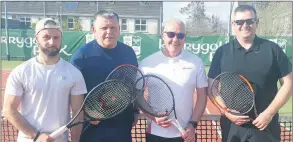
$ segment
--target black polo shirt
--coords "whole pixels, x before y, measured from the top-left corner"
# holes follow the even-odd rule
[[[256,106],[258,113],[264,111],[272,101],[277,93],[278,90],[277,85],[277,81],[281,78],[292,72],[292,65],[287,56],[277,44],[268,40],[263,39],[256,36],[250,49],[246,51],[239,43],[236,38],[233,41],[218,48],[213,58],[208,75],[209,78],[214,78],[218,75],[223,72],[234,72],[242,75],[248,79],[252,84],[255,90],[255,100]]]

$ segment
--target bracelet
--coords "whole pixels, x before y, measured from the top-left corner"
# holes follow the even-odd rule
[[[189,121],[189,125],[190,124],[196,129],[198,125],[199,124],[195,121]]]
[[[37,133],[34,139],[32,140],[35,142],[36,142],[36,141],[38,138],[40,134],[40,132],[37,132]]]

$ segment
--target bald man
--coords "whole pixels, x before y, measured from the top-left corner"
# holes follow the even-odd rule
[[[170,87],[173,92],[175,99],[177,117],[180,124],[185,128],[186,132],[182,134],[179,131],[171,122],[172,118],[174,121],[174,113],[171,113],[168,117],[158,118],[148,116],[148,128],[146,138],[147,142],[196,142],[196,131],[197,123],[200,119],[206,106],[207,94],[207,88],[208,84],[204,66],[202,59],[195,55],[183,50],[186,38],[186,32],[184,23],[177,19],[170,19],[166,24],[162,36],[164,43],[164,47],[159,51],[146,58],[139,64],[139,68],[146,74],[153,74],[162,78]],[[197,100],[194,104],[194,94],[197,94]]]

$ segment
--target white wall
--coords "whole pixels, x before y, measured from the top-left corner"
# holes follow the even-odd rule
[[[41,16],[33,16],[29,17],[31,18],[31,25],[33,23],[37,23],[37,22],[44,17]]]
[[[135,20],[133,19],[129,19],[128,17],[127,22],[127,29],[128,29],[127,33],[134,33],[135,31],[134,32],[135,28]],[[123,19],[124,19],[124,18],[123,17]]]
[[[82,31],[91,31],[91,21],[90,17],[80,17],[79,20],[80,18],[80,23],[82,27]]]
[[[7,19],[12,19],[12,16],[11,15],[7,15]],[[1,18],[5,18],[5,14],[4,13],[1,17]]]
[[[156,19],[148,19],[147,22],[147,30],[149,34],[158,34],[158,20]]]
[[[156,19],[146,19],[147,27],[147,31],[144,33],[153,34],[159,34],[158,31],[158,22],[160,22]],[[91,31],[91,17],[79,17],[81,26],[82,26],[82,31]],[[131,18],[120,18],[123,19],[127,19],[127,27],[128,31],[121,31],[121,33],[135,33],[135,19]],[[31,23],[37,23],[38,20],[44,17],[42,16],[30,16],[31,20]],[[8,19],[12,19],[12,16],[10,15],[8,15]],[[4,18],[5,18],[3,14],[1,17]]]

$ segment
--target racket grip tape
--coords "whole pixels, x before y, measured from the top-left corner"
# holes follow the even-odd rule
[[[67,125],[65,125],[56,130],[52,133],[49,135],[52,139],[55,139],[62,134],[68,130],[69,129],[65,126]]]
[[[174,126],[175,125],[177,127],[181,134],[185,132],[185,130],[180,124],[177,119],[176,121],[175,119],[175,122],[172,122]]]

